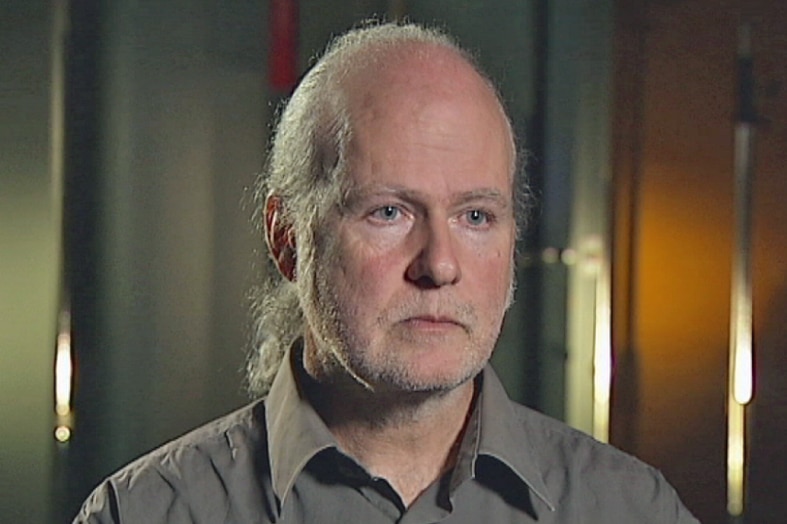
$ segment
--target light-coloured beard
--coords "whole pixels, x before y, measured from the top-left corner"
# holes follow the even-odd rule
[[[464,347],[457,347],[455,352],[462,357],[462,363],[458,368],[463,374],[433,377],[425,379],[421,377],[393,352],[383,352],[371,358],[365,358],[363,351],[352,351],[350,344],[368,345],[366,341],[353,339],[352,333],[346,332],[342,334],[348,362],[358,374],[364,377],[370,382],[408,392],[438,392],[451,390],[473,377],[481,370],[488,359],[488,355],[480,355],[479,348],[470,347],[476,332],[477,316],[472,305],[462,304],[448,298],[442,298],[439,312],[459,321],[471,342]],[[393,326],[410,318],[430,314],[418,298],[411,297],[392,308],[384,311],[376,318],[376,325],[381,328]],[[411,333],[404,331],[400,340],[406,343],[416,344],[420,341]]]
[[[347,319],[360,318],[354,304],[342,304],[335,285],[324,268],[332,267],[329,260],[315,264],[315,273],[312,280],[311,301],[307,309],[306,327],[312,331],[314,347],[308,349],[326,374],[342,374],[350,377],[368,389],[377,391],[384,390],[418,393],[439,393],[451,390],[476,376],[488,361],[499,333],[499,327],[479,340],[477,315],[474,306],[457,301],[447,292],[440,295],[439,314],[448,315],[461,323],[469,337],[466,347],[455,348],[462,359],[458,373],[426,378],[420,377],[391,351],[371,356],[367,350],[373,342],[350,328]],[[379,314],[376,320],[377,326],[387,327],[407,318],[432,313],[415,291],[411,296]],[[513,291],[513,267],[512,263],[511,282],[505,308],[508,308]]]

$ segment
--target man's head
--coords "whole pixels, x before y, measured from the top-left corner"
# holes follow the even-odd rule
[[[276,265],[286,280],[280,287],[290,301],[275,293],[263,299],[261,335],[277,346],[277,354],[299,334],[305,335],[307,356],[321,373],[343,373],[370,387],[417,390],[447,389],[473,376],[489,358],[511,295],[515,236],[514,199],[515,150],[511,128],[495,90],[447,36],[414,26],[385,25],[353,31],[338,40],[306,76],[283,112],[273,143],[269,171],[257,197],[264,198],[266,237]],[[251,360],[251,388],[263,389],[274,373],[276,356],[269,353]],[[289,329],[270,325],[277,310],[289,314]],[[296,302],[306,321],[290,311]],[[270,360],[268,371],[261,367],[259,358]]]

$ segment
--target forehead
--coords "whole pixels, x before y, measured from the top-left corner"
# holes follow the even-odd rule
[[[482,188],[496,188],[510,195],[512,184],[514,157],[513,141],[507,119],[494,91],[465,59],[452,50],[429,47],[411,49],[375,60],[374,65],[357,73],[349,84],[349,113],[352,131],[349,153],[351,182],[357,185],[396,183],[415,187],[442,184],[444,190],[473,191]]]

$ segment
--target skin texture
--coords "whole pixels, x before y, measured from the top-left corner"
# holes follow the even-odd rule
[[[387,50],[367,67],[350,73],[345,80],[352,134],[348,155],[348,189],[346,201],[329,216],[317,235],[315,310],[321,322],[307,322],[303,366],[314,380],[309,386],[311,400],[341,445],[376,475],[387,478],[407,506],[451,465],[453,444],[460,438],[473,398],[473,378],[490,358],[511,294],[515,234],[512,187],[513,144],[509,127],[494,93],[465,60],[449,49],[423,44],[411,44]],[[276,233],[276,202],[268,209],[269,243],[284,275],[292,278],[289,233]]]

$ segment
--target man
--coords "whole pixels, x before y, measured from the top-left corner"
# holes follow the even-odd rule
[[[282,115],[274,139],[268,172],[259,189],[266,240],[278,275],[263,292],[259,333],[263,341],[250,366],[250,384],[266,398],[169,444],[111,476],[87,501],[76,522],[267,522],[364,523],[391,522],[696,523],[659,472],[610,447],[509,401],[488,362],[512,295],[516,235],[516,149],[509,120],[492,85],[445,35],[415,26],[389,24],[353,31],[337,40],[299,85]]]

